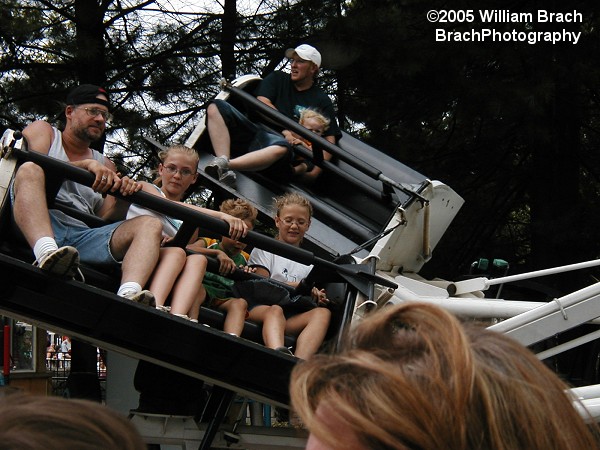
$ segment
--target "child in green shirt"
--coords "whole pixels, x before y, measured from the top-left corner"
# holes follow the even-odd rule
[[[219,274],[207,272],[203,280],[203,285],[206,290],[208,299],[207,306],[226,312],[226,317],[224,325],[224,331],[233,335],[240,336],[244,326],[244,322],[248,315],[246,299],[240,298],[235,298],[232,289],[234,281],[224,275],[234,272],[236,268],[243,268],[248,271],[254,271],[247,266],[248,254],[243,251],[247,244],[234,240],[226,236],[222,236],[221,241],[217,241],[206,248],[194,248],[199,252],[209,256],[216,257],[220,262]],[[257,209],[242,199],[229,199],[220,204],[220,211],[242,220],[251,231],[257,218]]]

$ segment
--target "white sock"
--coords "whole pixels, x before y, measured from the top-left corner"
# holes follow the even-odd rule
[[[34,255],[37,260],[47,253],[58,249],[58,245],[53,237],[43,237],[38,239],[35,244],[33,248]]]
[[[140,285],[136,282],[124,282],[120,287],[117,293],[117,295],[125,297],[124,296],[126,295],[139,293],[142,289],[141,285]]]

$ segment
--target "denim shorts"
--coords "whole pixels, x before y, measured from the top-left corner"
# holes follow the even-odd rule
[[[73,246],[78,250],[81,262],[94,265],[115,266],[113,265],[122,263],[114,258],[110,250],[110,244],[113,233],[122,222],[117,222],[93,229],[83,225],[66,224],[57,218],[62,214],[54,210],[50,210],[50,217],[55,239],[59,247],[66,246]]]
[[[225,101],[218,99],[213,100],[225,122],[230,133],[231,145],[231,156],[235,157],[270,146],[275,145],[286,147],[291,152],[290,147],[287,141],[283,136],[269,132],[248,119],[245,115]]]
[[[49,214],[54,235],[55,241],[59,247],[66,246],[73,246],[78,250],[80,261],[88,264],[110,266],[120,265],[122,261],[119,261],[114,258],[110,250],[110,244],[113,233],[122,221],[117,222],[96,228],[90,228],[82,222],[67,215],[61,211],[50,209]],[[11,208],[14,204],[14,179],[10,186],[9,192],[11,203]],[[14,215],[12,221],[16,233],[17,239],[24,239],[14,220]]]

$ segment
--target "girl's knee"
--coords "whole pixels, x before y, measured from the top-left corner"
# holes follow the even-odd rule
[[[240,310],[246,310],[248,306],[248,304],[246,300],[242,298],[233,298],[230,300],[232,303],[232,308],[234,308]]]
[[[163,252],[174,255],[179,255],[177,256],[186,255],[185,250],[179,247],[162,247]]]
[[[205,270],[207,266],[207,260],[205,256],[198,254],[196,254],[188,255],[186,253],[187,257],[187,263],[200,270]],[[181,249],[184,253],[185,254],[185,250]]]
[[[160,259],[167,262],[165,264],[176,265],[181,269],[185,266],[186,262],[186,254],[184,250],[180,248],[176,247],[164,247],[160,249]]]
[[[176,258],[180,260],[186,258],[186,254],[184,249],[177,247],[161,247],[161,252],[164,258],[165,257]]]
[[[330,310],[326,308],[319,307],[313,309],[313,318],[314,318],[321,321],[329,323],[329,322],[331,318],[331,312]]]
[[[282,307],[278,305],[272,305],[269,307],[269,311],[273,314],[282,315],[284,314],[283,311]]]
[[[277,318],[285,318],[283,310],[279,305],[271,305],[266,313],[267,316]]]
[[[330,317],[331,315],[331,311],[327,308],[322,307],[312,308],[311,312],[313,315],[321,317]]]

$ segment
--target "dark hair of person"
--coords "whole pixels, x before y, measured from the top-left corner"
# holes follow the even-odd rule
[[[133,424],[116,412],[101,404],[86,400],[28,395],[18,393],[0,397],[0,450],[63,450],[67,449],[88,450],[106,450],[110,449],[129,450],[146,450],[146,446]]]

